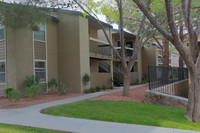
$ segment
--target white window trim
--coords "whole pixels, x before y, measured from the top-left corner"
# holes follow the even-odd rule
[[[5,60],[0,60],[0,62],[5,62],[5,72],[0,72],[1,73],[5,73],[5,82],[4,83],[0,83],[0,85],[6,85],[6,60],[4,59]]]
[[[34,41],[39,42],[46,43],[46,41],[45,41],[34,39]]]
[[[5,32],[5,26],[3,26],[4,31],[4,39],[0,39],[0,41],[5,41],[6,40],[5,37],[6,38],[5,34],[6,30]]]
[[[41,83],[47,83],[48,79],[47,81],[47,61],[45,60],[35,59],[34,64],[34,76],[36,76],[35,73],[36,72],[35,69],[44,69],[46,74],[45,77],[46,75],[46,81],[42,81]],[[45,68],[41,68],[35,67],[35,62],[45,62]]]
[[[42,81],[42,83],[46,83],[46,86],[47,90],[45,91],[48,91],[48,84],[47,86],[48,80],[48,63],[47,59],[48,61],[47,52],[47,28],[46,23],[44,24],[45,28],[45,41],[34,39],[34,31],[32,32],[33,42],[33,74],[35,77],[35,61],[45,61],[46,67],[45,65],[46,73],[46,81]],[[36,42],[40,42],[45,43],[45,47],[46,49],[45,48],[46,52],[46,60],[39,59],[35,59],[35,55],[34,44],[35,40]]]
[[[0,60],[0,62],[5,62],[5,82],[4,83],[0,83],[0,85],[5,85],[5,89],[6,87],[7,79],[6,81],[7,77],[7,71],[6,73],[7,69],[7,66],[6,68],[7,64],[7,60],[6,62],[7,56],[7,51],[6,38],[6,30],[5,26],[3,26],[4,28],[4,39],[0,39],[0,41],[5,41],[5,59],[4,60]]]

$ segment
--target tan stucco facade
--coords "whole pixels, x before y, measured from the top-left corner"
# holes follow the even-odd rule
[[[148,80],[148,67],[149,65],[153,66],[157,66],[158,64],[158,57],[157,46],[152,45],[150,46],[144,46],[142,49],[142,68],[143,76],[146,81]]]
[[[118,69],[119,60],[115,59],[112,55],[104,55],[100,53],[91,52],[95,50],[98,51],[100,45],[104,46],[108,45],[104,36],[101,36],[100,28],[93,21],[83,17],[79,15],[75,15],[71,14],[61,13],[61,17],[58,22],[54,21],[48,21],[46,24],[46,40],[42,42],[33,39],[33,30],[29,29],[25,29],[14,31],[6,29],[6,85],[0,85],[0,94],[7,88],[12,88],[17,89],[23,91],[25,86],[24,85],[24,81],[26,78],[26,76],[34,75],[34,63],[35,59],[40,60],[45,60],[47,64],[46,70],[47,76],[47,82],[51,80],[51,79],[55,79],[60,82],[64,83],[67,87],[72,88],[72,92],[82,93],[86,89],[91,87],[102,86],[110,87],[113,83],[111,81],[113,78],[113,73],[114,69]],[[156,47],[144,47],[138,55],[136,64],[137,71],[131,72],[131,82],[135,82],[137,80],[141,81],[143,77],[147,74],[147,66],[157,64],[155,57],[157,57]],[[115,47],[117,47],[118,35],[114,34],[108,30],[107,32]],[[100,72],[99,67],[100,62],[104,63],[110,67],[108,72]],[[89,74],[91,81],[86,86],[83,82],[83,77],[85,74]],[[127,41],[134,41],[134,37],[128,35]],[[112,50],[109,51],[112,53]]]
[[[6,35],[6,47],[7,45],[6,52],[6,88],[10,88],[10,87],[15,89],[22,90],[24,89],[24,81],[28,75],[33,75],[33,37],[32,32],[31,30],[27,30],[23,29],[25,30],[14,31],[10,30],[7,30]]]

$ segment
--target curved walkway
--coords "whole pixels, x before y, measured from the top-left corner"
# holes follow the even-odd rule
[[[167,128],[148,126],[137,125],[131,124],[126,124],[110,122],[97,121],[93,120],[89,120],[73,118],[63,117],[51,116],[39,113],[43,109],[70,103],[88,99],[107,94],[122,91],[122,88],[118,88],[113,90],[95,93],[77,97],[61,100],[32,106],[23,108],[15,109],[0,109],[0,123],[19,125],[26,126],[41,128],[52,129],[56,130],[67,131],[85,133],[200,133],[194,131],[182,130]],[[133,89],[135,88],[144,86],[145,85],[141,85],[137,86],[134,86]]]

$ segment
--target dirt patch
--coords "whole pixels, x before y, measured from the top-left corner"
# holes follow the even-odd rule
[[[145,95],[145,90],[149,89],[148,88],[148,84],[147,86],[145,86],[133,89],[130,90],[130,97],[126,97],[122,96],[122,92],[119,92],[108,94],[94,98],[90,99],[91,100],[103,100],[118,101],[130,101],[139,102],[143,102]]]
[[[9,109],[20,108],[29,106],[33,105],[40,104],[53,101],[69,98],[75,97],[83,95],[84,95],[86,94],[74,93],[69,93],[65,95],[61,95],[57,93],[51,93],[49,94],[48,94],[44,97],[40,95],[35,98],[36,99],[30,98],[23,98],[19,101],[15,102],[10,102],[7,98],[3,97],[0,97],[0,109]]]

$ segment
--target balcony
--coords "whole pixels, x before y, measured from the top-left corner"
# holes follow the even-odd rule
[[[127,61],[129,61],[129,60],[131,57],[133,53],[133,48],[125,47],[125,53]],[[117,53],[121,54],[121,47],[115,47],[115,49],[119,52]],[[115,61],[119,61],[119,59],[117,55],[115,53],[114,56],[113,56]]]
[[[107,42],[100,40],[99,40],[95,38],[90,37],[90,56],[91,58],[106,59],[110,60],[112,59],[111,48],[108,42]]]

